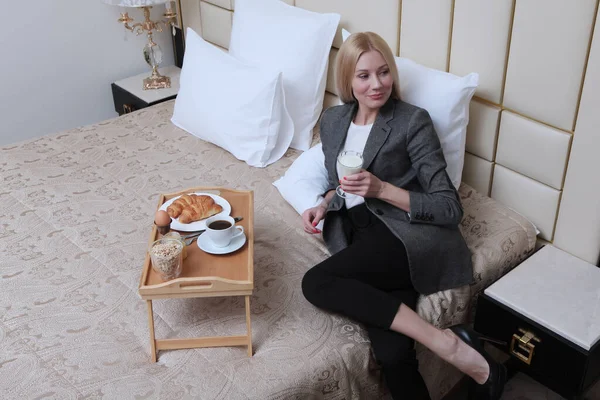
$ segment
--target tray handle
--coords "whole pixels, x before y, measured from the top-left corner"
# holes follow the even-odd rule
[[[211,282],[207,281],[205,282],[201,282],[186,284],[180,284],[179,286],[180,290],[185,291],[192,291],[201,290],[212,289],[214,285],[214,282]]]
[[[199,290],[222,291],[243,289],[248,285],[252,285],[252,282],[226,279],[221,277],[209,276],[210,277],[194,278],[179,278],[153,285],[148,285],[143,288],[147,289],[161,291],[161,289],[181,291],[182,292],[190,292]]]

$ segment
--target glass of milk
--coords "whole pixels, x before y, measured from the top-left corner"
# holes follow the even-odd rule
[[[360,172],[362,168],[363,162],[363,158],[361,153],[356,151],[349,151],[343,151],[338,155],[337,162],[337,172],[340,179],[346,176],[352,175]],[[347,195],[342,189],[340,184],[336,189],[336,193],[342,198],[346,198]]]

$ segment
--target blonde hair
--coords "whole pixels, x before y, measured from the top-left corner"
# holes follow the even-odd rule
[[[388,44],[378,34],[371,32],[359,32],[353,34],[346,39],[340,48],[336,58],[335,69],[335,82],[338,94],[343,103],[350,103],[356,101],[352,89],[352,83],[357,62],[361,55],[365,52],[373,50],[377,51],[382,55],[388,66],[393,79],[393,83],[391,97],[395,99],[400,99],[399,82],[398,72],[395,62],[394,56]]]

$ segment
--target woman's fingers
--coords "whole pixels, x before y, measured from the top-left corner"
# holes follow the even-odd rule
[[[312,230],[311,221],[312,223],[312,215],[310,210],[306,210],[302,215],[303,226],[305,231],[310,233],[309,230]]]
[[[370,181],[370,173],[365,171],[352,175],[344,177],[339,181],[343,188],[345,184],[345,186],[353,187],[368,186]]]
[[[309,220],[305,219],[303,219],[303,226],[305,230],[306,231],[310,229],[311,229],[311,222]]]
[[[321,209],[319,209],[316,213],[314,218],[312,222],[313,226],[315,226],[323,219],[325,215],[325,211]]]
[[[346,192],[350,194],[363,196],[364,198],[365,189],[361,187],[347,186],[342,185],[342,189]]]
[[[357,187],[364,186],[367,184],[363,181],[350,181],[342,180],[341,183],[342,187],[346,186],[349,187]]]
[[[309,210],[305,210],[302,214],[302,220],[304,224],[309,223],[311,218],[310,215],[310,208]]]
[[[353,181],[355,182],[347,181],[342,181],[341,185],[342,189],[346,190],[347,187],[351,190],[358,190],[362,188],[368,188],[370,184],[368,181],[362,180],[364,181]]]
[[[318,209],[312,221],[312,225],[311,227],[313,231],[311,232],[314,233],[319,233],[322,232],[318,229],[316,227],[321,220],[323,219],[325,213],[322,209]]]
[[[354,189],[347,189],[343,188],[344,191],[349,194],[356,195],[360,196],[365,197],[366,193],[364,190],[360,189],[352,188]]]
[[[303,226],[306,233],[313,234],[321,232],[317,229],[315,227],[318,223],[322,217],[318,217],[319,213],[319,209],[315,212],[313,209],[309,209],[302,214]]]
[[[317,233],[317,230],[310,224],[306,225],[304,225],[304,229],[306,233],[312,234]]]
[[[367,176],[368,172],[364,171],[360,172],[355,174],[342,177],[341,181],[352,182],[360,181],[364,180]]]
[[[370,179],[365,176],[361,177],[357,179],[351,179],[356,177],[357,173],[356,175],[351,176],[341,180],[341,186],[343,190],[349,193],[363,196],[367,193],[370,185]]]

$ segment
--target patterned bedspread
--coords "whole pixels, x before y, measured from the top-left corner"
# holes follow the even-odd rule
[[[298,214],[283,200],[273,185],[299,154],[291,149],[283,159],[265,169],[250,168],[226,152],[178,129],[169,122],[174,102],[168,102],[108,121],[5,147],[0,150],[0,398],[123,399],[373,399],[385,397],[365,332],[359,324],[314,308],[302,296],[300,284],[304,271],[328,256],[321,238],[305,235]],[[158,363],[151,363],[146,305],[136,293],[159,192],[166,193],[201,185],[255,190],[255,291],[251,301],[255,357],[247,358],[245,348],[224,348],[160,351]],[[420,298],[418,313],[440,327],[468,319],[473,295],[516,265],[535,245],[535,229],[522,217],[464,185],[460,191],[466,213],[461,228],[473,253],[477,284]],[[167,338],[244,333],[243,298],[210,298],[154,301],[157,338]],[[460,375],[420,348],[421,368],[434,399],[449,388]]]

